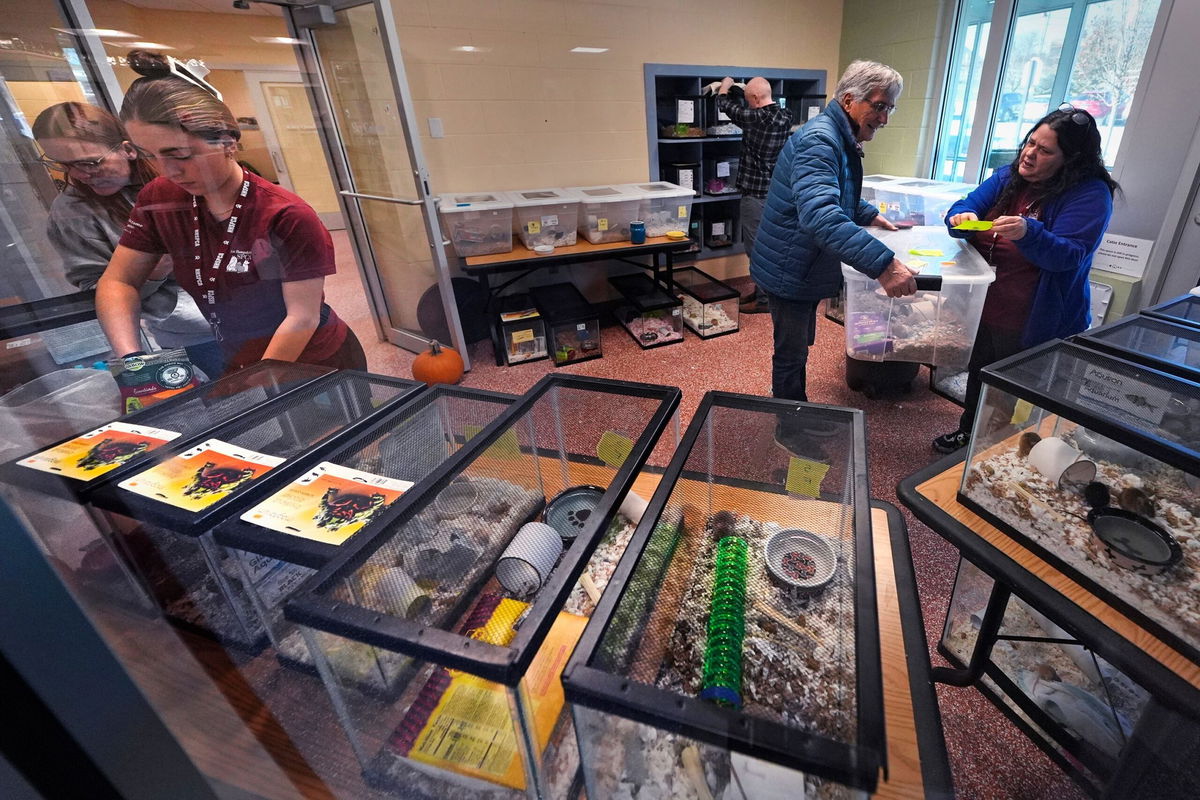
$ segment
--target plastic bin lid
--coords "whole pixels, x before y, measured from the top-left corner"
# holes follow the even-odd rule
[[[983,256],[970,245],[969,240],[952,238],[944,225],[918,226],[905,230],[892,231],[875,228],[865,229],[892,250],[900,261],[907,264],[917,261],[922,262],[918,272],[922,276],[940,276],[943,284],[991,284],[995,279],[995,272]],[[843,263],[842,267],[843,275],[849,279],[865,279],[863,273]]]
[[[625,202],[641,198],[641,193],[630,190],[628,185],[602,185],[604,186],[580,187],[575,187],[571,190],[576,192],[582,202],[591,203],[610,203]]]
[[[876,185],[902,179],[898,176],[883,174],[874,174],[863,177],[863,185]]]
[[[526,207],[579,202],[579,197],[575,190],[563,188],[547,188],[541,189],[512,190],[504,193],[504,199],[515,207]]]
[[[482,193],[471,193],[445,194],[439,195],[438,201],[439,209],[442,213],[458,213],[468,211],[504,210],[513,208],[512,202],[508,200],[502,192],[486,192]]]
[[[623,184],[617,187],[643,198],[653,198],[694,197],[695,190],[664,181],[657,182]]]

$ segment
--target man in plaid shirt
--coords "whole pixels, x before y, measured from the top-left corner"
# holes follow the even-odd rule
[[[770,82],[761,77],[753,77],[739,93],[732,77],[727,77],[717,85],[709,85],[715,88],[717,108],[744,130],[738,170],[737,187],[741,193],[740,214],[742,234],[747,256],[751,256],[776,160],[791,131],[792,121],[791,114],[773,101]],[[762,313],[768,310],[766,295],[757,289],[741,306],[741,313]]]

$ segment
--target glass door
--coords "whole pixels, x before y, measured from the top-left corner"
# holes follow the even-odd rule
[[[319,6],[287,11],[295,36],[307,44],[302,55],[331,155],[352,238],[379,327],[389,341],[411,351],[423,350],[430,339],[448,340],[467,359],[436,210],[421,149],[395,27],[395,18],[390,0],[351,0],[333,3],[332,10]]]

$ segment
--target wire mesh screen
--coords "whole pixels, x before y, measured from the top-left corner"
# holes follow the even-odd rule
[[[1038,351],[1033,356],[1013,362],[996,369],[1001,376],[1036,393],[1096,416],[1179,444],[1195,453],[1200,451],[1200,386],[1163,375],[1123,360],[1070,344],[1060,343]],[[1019,409],[1013,406],[992,410],[991,416],[1012,420]]]
[[[1184,321],[1194,325],[1200,325],[1200,299],[1194,296],[1185,295],[1172,302],[1163,304],[1154,308],[1153,312],[1158,315]]]
[[[612,482],[625,458],[662,406],[662,398],[554,384],[513,417],[500,437],[464,464],[447,484],[419,499],[413,512],[400,518],[365,563],[349,576],[349,592],[342,584],[332,592],[335,599],[451,631],[486,596],[507,597],[530,603],[574,546],[585,529],[588,509],[578,504],[580,495],[588,495],[594,505]],[[509,554],[512,563],[498,570],[498,562],[522,526],[537,521],[545,508],[547,518]],[[576,528],[568,520],[585,522]]]
[[[257,407],[268,400],[330,372],[328,368],[302,364],[261,362],[219,380],[189,391],[182,402],[150,407],[137,417],[138,422],[181,433],[186,437],[225,422],[237,415]]]
[[[230,435],[224,437],[230,444],[281,458],[291,458],[367,416],[389,400],[413,390],[412,384],[358,373],[339,373],[330,381],[303,388],[285,398],[281,398],[270,406],[271,413]]]
[[[1096,340],[1132,352],[1185,365],[1200,370],[1200,328],[1190,328],[1143,317],[1131,317],[1113,326],[1091,332],[1080,337],[1081,343]]]
[[[588,666],[658,688],[673,695],[702,699],[847,744],[856,740],[856,536],[855,505],[868,500],[856,496],[852,414],[808,407],[781,410],[773,403],[763,411],[716,405],[710,407],[664,508],[630,576]],[[754,446],[780,435],[779,431],[815,427],[820,420],[821,438],[810,435],[804,459],[780,448]],[[778,481],[773,462],[781,456],[788,461],[783,479]]]

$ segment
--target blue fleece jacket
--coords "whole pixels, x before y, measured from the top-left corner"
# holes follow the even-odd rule
[[[1090,178],[1074,185],[1043,204],[1039,219],[1027,219],[1027,233],[1015,243],[1022,255],[1041,270],[1022,338],[1022,345],[1030,347],[1055,338],[1064,338],[1086,330],[1090,322],[1090,291],[1088,276],[1094,255],[1108,226],[1112,212],[1112,196],[1107,185],[1098,178]],[[962,212],[974,212],[981,220],[991,210],[1010,178],[1011,165],[998,170],[974,191],[951,206],[945,220]],[[958,238],[969,238],[971,232],[950,230],[950,234]]]
[[[861,200],[862,160],[846,113],[837,103],[832,103],[788,139],[775,165],[751,260],[751,275],[758,286],[770,294],[797,301],[813,301],[837,295],[842,285],[841,262],[847,264],[876,279],[895,257],[891,249],[861,228],[879,214],[875,207]]]

